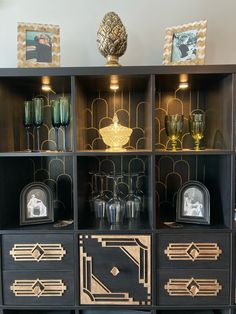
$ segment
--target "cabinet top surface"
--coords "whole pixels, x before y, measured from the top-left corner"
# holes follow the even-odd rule
[[[161,65],[157,66],[132,66],[110,67],[101,66],[93,67],[95,66],[87,67],[69,67],[47,68],[0,68],[0,76],[30,76],[53,75],[57,76],[63,75],[67,76],[100,75],[110,75],[114,74],[121,75],[147,75],[154,74],[158,75],[167,74],[171,74],[190,73],[194,74],[215,73],[236,73],[236,65],[203,65],[197,66],[193,65],[173,66],[174,65],[164,66]]]

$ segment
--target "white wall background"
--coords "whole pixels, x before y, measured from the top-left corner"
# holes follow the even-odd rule
[[[128,32],[128,47],[125,54],[120,60],[122,65],[157,65],[162,63],[162,56],[165,32],[166,27],[207,19],[208,20],[207,39],[206,64],[225,64],[236,63],[236,0],[135,0],[0,0],[0,67],[16,67],[17,35],[17,22],[30,22],[50,24],[56,24],[60,25],[61,43],[61,66],[97,66],[104,65],[105,61],[97,49],[96,38],[97,29],[105,13],[113,11],[119,15]]]

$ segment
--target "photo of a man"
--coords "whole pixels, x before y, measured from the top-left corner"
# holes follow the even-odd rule
[[[48,32],[26,31],[26,60],[28,60],[45,63],[51,63],[52,61],[52,42],[51,40],[52,34],[49,32]]]

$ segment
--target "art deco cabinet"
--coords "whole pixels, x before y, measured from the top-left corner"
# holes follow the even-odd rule
[[[0,314],[38,313],[43,314],[166,314],[174,313],[219,314],[236,314],[235,295],[235,138],[236,86],[235,81],[236,65],[221,66],[168,66],[107,68],[99,67],[77,68],[17,69],[0,69],[0,205],[1,281]],[[140,218],[135,220],[124,219],[121,224],[111,225],[106,219],[98,221],[92,208],[92,200],[104,191],[112,199],[114,184],[113,173],[119,174],[118,191],[121,198],[130,192],[130,177],[134,176],[134,185],[142,203]],[[177,192],[182,185],[191,180],[199,181],[206,186],[210,194],[210,225],[183,223],[181,228],[171,228],[165,223],[175,221]],[[20,193],[26,185],[35,182],[45,183],[52,191],[53,199],[54,223],[20,225]],[[24,101],[41,96],[44,100],[44,119],[40,131],[40,151],[36,150],[36,130],[31,126],[29,133],[30,152],[26,150],[26,130],[23,123]],[[125,150],[108,151],[98,130],[111,124],[115,112],[121,124],[133,130]],[[50,100],[64,96],[70,100],[70,122],[66,130],[59,127],[59,150],[56,150],[55,131],[52,126]],[[188,129],[188,115],[195,110],[204,111],[206,118],[206,131],[199,151],[193,150],[193,140]],[[165,115],[178,113],[184,115],[184,130],[176,151],[171,151],[168,138],[165,131]],[[43,93],[41,89],[44,76],[49,77],[51,88],[55,93]],[[181,89],[179,84],[183,75],[188,83],[188,89]],[[111,84],[115,79],[120,89],[113,91]],[[74,222],[63,227],[60,221]],[[62,150],[64,137],[66,141],[66,150]]]

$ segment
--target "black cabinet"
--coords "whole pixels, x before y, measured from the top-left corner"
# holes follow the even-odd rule
[[[1,257],[0,314],[30,313],[53,314],[168,314],[172,313],[217,314],[232,314],[236,312],[235,294],[236,288],[235,251],[235,161],[235,116],[236,108],[235,91],[236,65],[222,66],[179,66],[127,67],[111,68],[103,67],[35,69],[0,69],[0,173],[0,235]],[[182,224],[181,228],[169,228],[166,223],[176,220],[176,200],[179,187],[191,180],[201,181],[210,192],[210,225]],[[131,220],[125,211],[123,221],[119,224],[109,225],[106,212],[103,220],[96,219],[92,202],[102,190],[110,199],[114,190],[114,182],[109,175],[119,174],[118,195],[124,199],[132,189],[129,176],[138,173],[132,187],[142,203],[139,219]],[[33,182],[43,182],[52,190],[55,223],[20,226],[20,193],[25,186]],[[44,101],[44,120],[40,130],[40,151],[36,151],[36,128],[30,127],[29,140],[30,151],[26,151],[26,131],[23,124],[24,102],[36,96],[42,97]],[[122,148],[112,152],[102,139],[99,130],[112,124],[115,114],[121,125],[132,129],[132,135]],[[66,96],[70,103],[70,121],[68,127],[59,129],[59,150],[56,150],[56,133],[52,125],[50,101]],[[194,143],[189,131],[188,115],[197,111],[206,113],[206,128],[199,152],[193,149]],[[184,118],[183,132],[177,142],[177,150],[173,152],[165,130],[165,118],[166,114],[182,114]],[[43,94],[41,89],[42,79],[46,74],[55,94]],[[180,74],[187,76],[189,88],[184,90],[179,87]],[[114,75],[120,87],[115,93],[110,88],[110,83]],[[98,174],[108,175],[103,182],[98,179]],[[67,144],[63,151],[64,138]],[[68,221],[73,223],[63,226]]]

